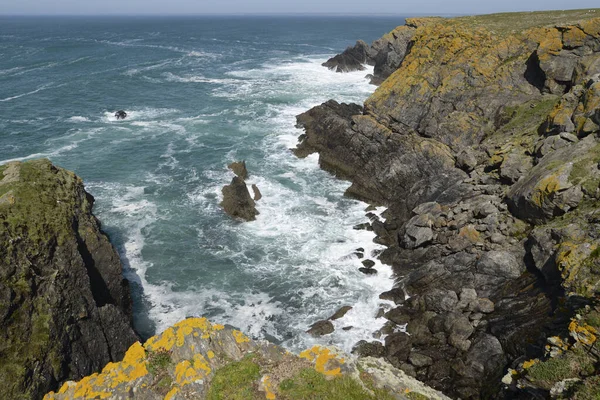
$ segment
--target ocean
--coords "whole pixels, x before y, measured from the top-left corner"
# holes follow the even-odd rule
[[[369,43],[405,21],[396,17],[0,17],[0,163],[44,157],[80,175],[96,200],[94,211],[122,257],[134,297],[135,327],[144,337],[157,333],[187,316],[207,316],[211,321],[231,325],[256,338],[268,339],[295,351],[317,344],[333,344],[347,351],[359,340],[371,340],[386,319],[376,318],[379,308],[391,306],[377,297],[393,285],[391,269],[370,256],[382,248],[371,241],[374,233],[351,228],[366,221],[365,203],[342,197],[349,184],[319,169],[317,154],[299,160],[290,151],[302,131],[295,127],[295,116],[329,99],[361,103],[376,89],[364,78],[368,71],[340,74],[328,70],[320,64],[360,38]],[[220,209],[221,188],[234,177],[226,164],[245,159],[250,173],[249,184],[257,184],[264,197],[256,204],[260,214],[255,222],[244,223],[231,219]],[[355,307],[343,318],[334,322],[335,333],[315,339],[304,332],[317,320],[326,319],[344,304]],[[359,246],[376,262],[377,276],[366,276],[358,271],[362,261],[353,254]],[[117,121],[113,113],[123,108],[129,115],[126,119]]]

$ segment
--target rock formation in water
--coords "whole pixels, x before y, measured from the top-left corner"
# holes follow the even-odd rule
[[[72,173],[54,166],[47,160],[13,162],[0,166],[0,383],[0,399],[38,399],[67,379],[79,379],[102,368],[109,362],[120,360],[128,347],[138,339],[131,327],[131,300],[127,282],[123,277],[122,266],[118,255],[101,229],[99,222],[91,213],[94,198],[85,191],[81,179]]]
[[[204,318],[189,318],[169,328],[160,335],[151,338],[142,345],[138,342],[132,345],[121,362],[108,364],[101,373],[92,375],[77,382],[66,382],[57,393],[48,393],[43,400],[65,400],[94,398],[161,399],[169,400],[192,399],[319,399],[402,400],[417,399],[448,400],[446,396],[429,388],[382,360],[373,358],[363,358],[354,360],[332,348],[316,346],[296,356],[277,346],[264,341],[258,342],[252,340],[239,331],[226,328],[222,325],[212,324]]]
[[[241,219],[247,221],[253,221],[259,213],[256,207],[255,201],[261,200],[262,195],[256,185],[251,185],[254,193],[254,199],[250,194],[245,181],[249,175],[246,166],[245,161],[231,163],[228,167],[237,175],[232,180],[230,184],[222,188],[223,199],[221,205],[226,213],[232,217]]]
[[[508,14],[455,18],[412,18],[381,40],[388,40],[387,50],[395,46],[392,37],[401,42],[387,67],[394,70],[363,106],[329,101],[298,116],[298,125],[306,130],[294,152],[301,157],[317,151],[321,167],[352,183],[346,194],[373,204],[386,206],[385,221],[371,224],[379,243],[389,246],[379,259],[391,265],[397,277],[396,288],[380,297],[394,301],[397,307],[384,314],[389,321],[379,334],[386,335],[383,349],[376,343],[360,343],[355,352],[381,355],[397,367],[453,397],[464,399],[545,396],[586,399],[598,397],[600,351],[597,340],[600,329],[600,231],[600,10]],[[360,44],[327,62],[327,67],[348,70],[358,62],[374,63],[373,49]],[[398,330],[407,323],[408,335]]]

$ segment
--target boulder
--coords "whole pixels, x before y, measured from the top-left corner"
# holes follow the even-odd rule
[[[329,319],[330,320],[336,320],[344,317],[348,311],[349,312],[353,307],[351,306],[343,306],[334,313]]]
[[[334,331],[334,327],[332,323],[328,320],[322,320],[314,323],[310,327],[306,332],[315,337],[318,337],[333,333]]]
[[[519,277],[525,270],[525,266],[522,261],[518,261],[513,253],[506,251],[491,251],[483,254],[477,263],[476,268],[479,273],[509,279],[514,279]]]
[[[246,221],[253,221],[259,213],[256,208],[255,202],[250,195],[245,182],[242,178],[236,176],[232,180],[230,184],[225,186],[222,190],[223,198],[221,205],[227,214],[233,217],[242,219]]]
[[[127,117],[127,113],[123,110],[116,111],[114,115],[117,120],[124,119]]]
[[[255,200],[253,201],[259,201],[262,197],[262,195],[259,189],[256,184],[252,184],[252,188],[254,195],[253,199]]]

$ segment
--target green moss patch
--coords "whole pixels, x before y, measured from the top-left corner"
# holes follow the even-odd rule
[[[580,348],[559,357],[549,359],[543,362],[535,364],[527,370],[527,378],[538,386],[548,390],[552,388],[555,383],[566,379],[577,378],[588,376],[594,373],[594,366],[595,360]]]
[[[171,352],[164,350],[159,351],[155,351],[149,352],[148,357],[148,371],[153,374],[156,375],[166,372],[169,366],[172,365]]]
[[[261,399],[265,396],[261,397],[257,392],[257,381],[260,377],[260,367],[254,360],[255,355],[248,355],[240,361],[231,363],[217,370],[212,380],[210,388],[207,397],[208,400],[246,400]]]

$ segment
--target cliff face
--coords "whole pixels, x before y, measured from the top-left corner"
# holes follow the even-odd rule
[[[353,360],[333,349],[316,346],[301,353],[298,357],[268,342],[255,342],[239,331],[208,322],[205,318],[189,318],[169,328],[160,335],[151,338],[143,345],[138,342],[131,346],[121,362],[108,364],[100,373],[89,376],[78,382],[67,382],[55,393],[46,394],[44,400],[59,400],[93,398],[163,399],[167,400],[190,399],[256,400],[261,399],[352,399],[363,400],[448,399],[443,395],[427,387],[381,360],[369,358]]]
[[[121,359],[126,350],[137,338],[131,327],[131,302],[128,286],[122,275],[122,268],[118,255],[100,228],[100,224],[91,213],[93,197],[84,191],[82,180],[72,173],[54,166],[47,160],[16,162],[0,166],[0,382],[0,397],[7,399],[37,399],[66,379],[77,379],[98,370],[111,361]]]
[[[600,354],[594,347],[600,326],[597,301],[600,290],[597,219],[599,207],[600,113],[600,10],[490,15],[452,19],[430,18],[408,19],[405,30],[412,33],[406,53],[395,70],[362,106],[329,101],[298,116],[298,124],[306,130],[295,152],[299,157],[318,151],[321,166],[352,183],[346,194],[387,207],[385,221],[372,224],[379,243],[389,246],[380,259],[392,265],[398,279],[395,289],[381,296],[395,301],[398,307],[388,313],[384,356],[396,366],[452,396],[464,398],[492,398],[505,389],[545,396],[553,388],[556,395],[586,397]],[[533,357],[537,359],[533,375],[518,362]],[[392,331],[407,323],[410,336]],[[545,358],[559,357],[560,362],[545,364]],[[500,382],[510,365],[513,373]]]

